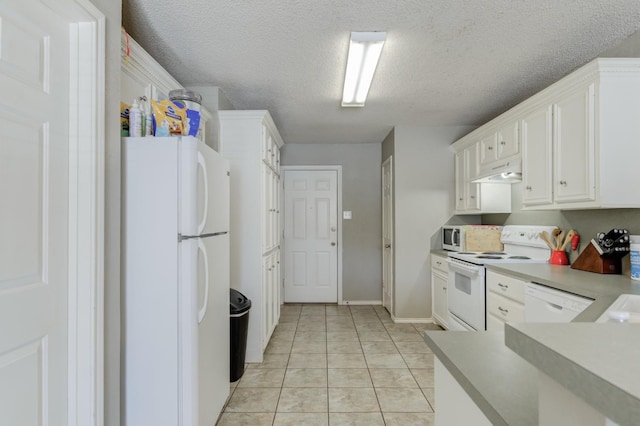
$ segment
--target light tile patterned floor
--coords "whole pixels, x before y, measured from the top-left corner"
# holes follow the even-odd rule
[[[314,304],[288,304],[282,306],[280,322],[266,350],[263,364],[248,364],[243,377],[231,386],[231,396],[217,425],[222,426],[346,425],[403,425],[432,425],[434,420],[433,355],[419,333],[425,329],[441,329],[435,324],[394,324],[386,310],[379,306],[345,306]]]

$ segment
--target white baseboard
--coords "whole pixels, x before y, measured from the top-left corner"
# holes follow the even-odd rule
[[[394,323],[435,323],[435,321],[431,318],[398,318],[392,315],[391,318]]]
[[[344,305],[382,305],[382,301],[381,300],[377,300],[375,301],[343,301],[339,304]]]

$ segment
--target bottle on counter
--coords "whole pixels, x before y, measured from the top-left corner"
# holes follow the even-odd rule
[[[133,103],[129,111],[129,123],[130,121],[129,129],[131,137],[140,137],[143,135],[142,130],[143,130],[142,123],[142,111],[138,103],[138,99],[134,99]]]
[[[630,253],[630,271],[631,279],[636,280],[640,280],[640,235],[630,235],[630,247],[629,245]]]

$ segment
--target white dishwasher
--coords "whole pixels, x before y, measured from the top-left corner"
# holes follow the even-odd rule
[[[525,322],[548,322],[563,323],[570,322],[594,301],[591,299],[579,296],[559,290],[533,283],[527,283],[525,287]]]

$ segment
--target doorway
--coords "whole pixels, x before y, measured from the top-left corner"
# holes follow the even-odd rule
[[[282,168],[284,179],[284,303],[338,303],[341,299],[341,226],[338,215],[340,206],[341,166],[288,166]]]
[[[383,255],[382,263],[383,265],[383,287],[382,289],[383,305],[392,316],[394,315],[393,305],[394,283],[394,262],[393,225],[394,221],[393,216],[393,176],[392,155],[383,162],[382,169],[382,233]]]
[[[0,333],[0,410],[5,424],[95,425],[102,422],[103,405],[103,302],[102,293],[104,229],[104,114],[105,18],[89,0],[34,1],[0,3],[2,50],[0,57],[0,122],[5,133],[0,146],[0,195],[6,208],[0,209],[1,238],[0,243],[0,323],[7,325]]]

